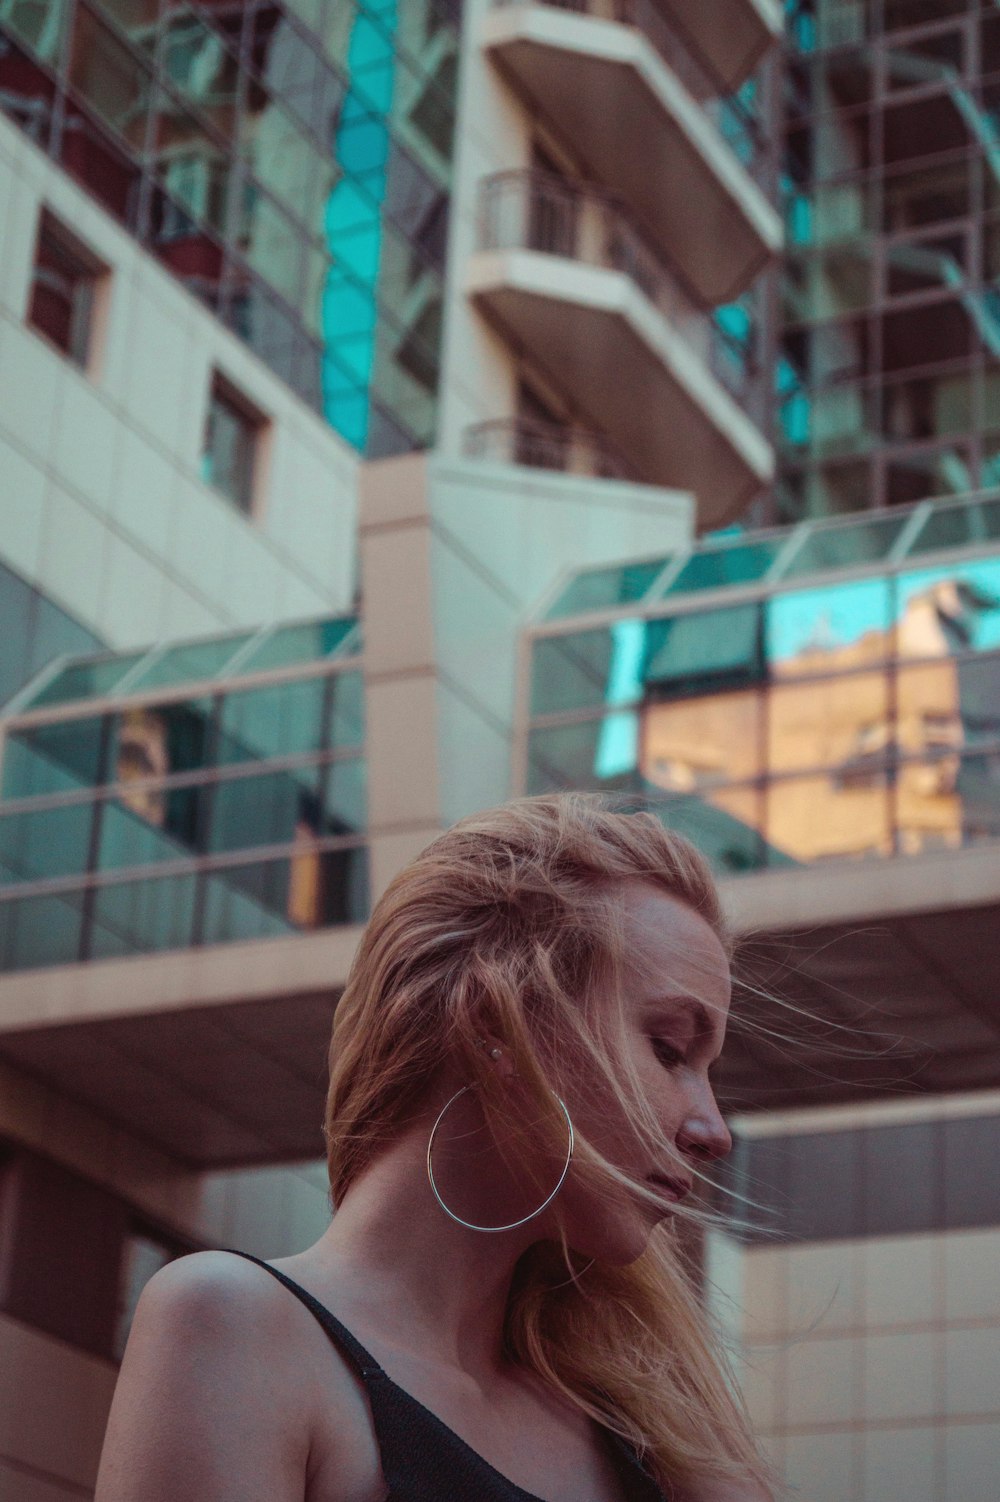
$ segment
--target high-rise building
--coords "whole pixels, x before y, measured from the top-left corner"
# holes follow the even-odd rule
[[[794,4],[784,20],[776,0],[371,1],[0,0],[0,1341],[0,1498],[88,1496],[121,1347],[142,1283],[172,1255],[224,1244],[278,1257],[314,1241],[329,1217],[318,1125],[329,1023],[367,911],[397,869],[453,818],[516,792],[574,785],[622,790],[692,836],[713,858],[733,920],[750,934],[722,1087],[738,1144],[726,1185],[747,1225],[707,1246],[710,1296],[744,1351],[747,1394],[778,1469],[813,1502],[993,1502],[1000,1450],[996,1384],[1000,1210],[991,1167],[1000,1103],[988,942],[998,905],[1000,511],[989,486],[992,5],[950,0]]]

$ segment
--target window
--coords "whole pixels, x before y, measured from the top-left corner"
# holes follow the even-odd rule
[[[202,478],[226,497],[243,512],[249,514],[253,511],[258,451],[265,420],[217,374],[213,380],[209,401],[201,463]]]
[[[97,287],[107,269],[83,248],[67,230],[47,211],[43,211],[40,221],[34,261],[28,315],[29,324],[44,335],[75,363],[85,368],[90,361]]]
[[[118,1283],[113,1344],[113,1355],[119,1362],[122,1358],[139,1298],[145,1286],[154,1274],[177,1257],[188,1253],[192,1248],[157,1232],[134,1224],[125,1235]]]

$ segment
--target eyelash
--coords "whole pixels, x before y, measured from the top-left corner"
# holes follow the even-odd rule
[[[653,1037],[652,1042],[654,1051],[661,1064],[668,1068],[675,1068],[684,1064],[685,1060],[681,1051],[664,1040]]]

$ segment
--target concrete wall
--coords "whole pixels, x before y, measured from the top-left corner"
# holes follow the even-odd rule
[[[0,559],[115,648],[348,609],[354,589],[357,455],[8,120],[0,119]],[[25,323],[39,209],[44,203],[111,271],[97,314],[94,359],[85,373]],[[199,458],[212,369],[220,370],[268,420],[254,517],[246,518],[199,477]]]

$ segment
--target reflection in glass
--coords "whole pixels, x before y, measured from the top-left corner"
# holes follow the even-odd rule
[[[150,659],[149,663],[129,685],[130,692],[211,678],[221,675],[227,664],[251,639],[249,634],[242,633],[232,636],[179,644]]]
[[[885,773],[892,746],[889,680],[887,673],[880,670],[812,679],[797,678],[776,682],[768,693],[766,766],[770,774],[813,768],[835,768],[844,785],[857,785],[871,774]]]
[[[364,922],[369,912],[368,867],[366,847],[316,852],[310,848],[288,859],[260,862],[212,873],[206,878],[203,913],[203,943],[213,943],[270,937],[335,924]]]
[[[322,676],[227,693],[222,702],[218,759],[220,764],[271,758],[320,750],[323,746],[324,708],[327,680]]]
[[[184,859],[198,850],[204,791],[201,786],[166,788],[155,784],[140,793],[127,793],[119,800],[108,800],[102,814],[98,863],[100,869],[107,870],[154,864],[160,861]]]
[[[739,689],[710,694],[687,696],[649,703],[643,711],[640,766],[646,779],[665,791],[686,793],[718,783],[755,777],[761,771],[761,696],[758,690]]]
[[[334,761],[328,768],[325,799],[326,811],[326,831],[334,833],[350,833],[364,831],[367,821],[367,761],[363,758]]]
[[[786,865],[790,862],[777,851],[766,852],[761,834],[763,793],[756,784],[722,789],[710,795],[671,797],[652,807],[667,827],[686,836],[706,855],[718,871],[736,873],[755,870],[766,864]]]
[[[985,651],[1000,647],[1000,557],[929,569],[909,570],[899,575],[895,585],[900,657],[941,656],[969,649]]]
[[[669,554],[658,558],[581,572],[574,576],[548,610],[545,619],[554,619],[594,610],[602,610],[641,599],[669,561]]]
[[[342,650],[347,653],[358,650],[357,638],[352,636],[357,627],[357,618],[353,616],[342,616],[323,620],[305,622],[279,628],[265,637],[242,666],[242,670],[249,673],[273,669],[332,656]]]
[[[96,785],[104,779],[106,722],[103,717],[68,720],[9,732],[4,740],[2,796],[5,800],[75,790]]]
[[[675,695],[682,686],[685,694],[703,693],[759,682],[764,676],[761,636],[761,606],[754,602],[747,605],[688,614],[648,622],[642,676],[647,689],[659,697],[665,692]]]
[[[890,584],[884,577],[879,577],[775,595],[766,601],[766,654],[773,675],[840,672],[885,659],[892,654]]]
[[[105,655],[70,662],[26,702],[33,708],[59,702],[71,702],[86,698],[110,697],[116,686],[149,653],[145,650],[134,654]]]
[[[26,881],[73,874],[85,870],[88,860],[94,805],[92,800],[47,808],[17,811],[0,815],[0,884]]]
[[[625,775],[626,781],[607,784],[596,773],[599,746],[606,721],[600,717],[579,723],[537,729],[530,732],[528,750],[528,793],[534,793],[565,787],[592,788],[600,786],[639,786],[635,778],[617,771],[616,776]]]
[[[614,640],[608,628],[598,628],[563,636],[542,637],[535,640],[532,656],[531,710],[534,715],[600,705],[605,701]]]
[[[318,769],[312,765],[296,770],[230,778],[216,785],[212,795],[211,823],[208,847],[212,852],[289,844],[305,835],[336,832],[324,816],[318,794]]]
[[[781,573],[784,580],[808,573],[844,568],[860,564],[877,562],[885,557],[908,518],[904,515],[862,519],[848,525],[812,528],[801,545],[796,550]]]
[[[668,595],[749,583],[761,579],[787,540],[786,535],[753,541],[741,540],[723,547],[701,550],[693,553],[664,592]]]
[[[333,675],[329,681],[330,709],[329,744],[335,747],[359,746],[364,742],[365,720],[364,685],[362,673],[357,672],[342,672]]]
[[[959,765],[956,782],[956,793],[961,802],[962,820],[962,842],[965,846],[1000,839],[1000,754],[995,752],[988,755],[967,757]]]
[[[866,768],[846,767],[818,775],[780,778],[766,784],[766,837],[778,863],[889,856],[893,853],[891,788],[886,766],[877,764]]]
[[[37,896],[0,902],[0,968],[6,971],[69,963],[80,958],[83,892],[77,891],[53,896]]]
[[[197,876],[192,872],[173,876],[130,880],[96,888],[94,895],[93,915],[88,936],[90,958],[98,958],[188,947],[192,940]]]

